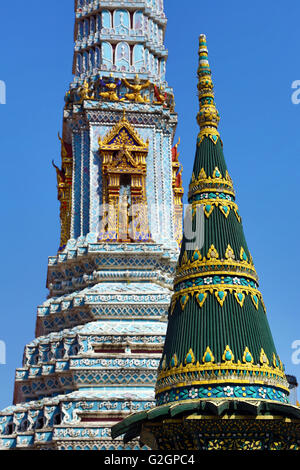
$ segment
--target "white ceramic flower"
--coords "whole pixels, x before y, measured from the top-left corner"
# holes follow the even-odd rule
[[[258,392],[259,392],[260,397],[265,398],[267,393],[267,390],[263,388],[259,388]]]
[[[194,387],[190,389],[189,392],[189,397],[193,399],[193,398],[197,398],[198,396],[198,389],[195,389]]]
[[[225,395],[228,396],[228,397],[233,395],[234,391],[233,387],[227,386],[228,387],[224,387],[223,392],[224,390]]]

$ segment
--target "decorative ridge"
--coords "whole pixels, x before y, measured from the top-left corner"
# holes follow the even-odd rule
[[[234,396],[261,399],[267,398],[284,403],[287,403],[288,384],[285,376],[283,364],[274,352],[271,365],[263,349],[261,349],[259,364],[255,364],[253,356],[247,346],[244,350],[242,361],[236,361],[233,352],[227,344],[222,357],[222,362],[215,362],[214,354],[208,346],[205,352],[201,363],[196,360],[193,350],[189,350],[183,363],[179,364],[177,354],[173,356],[168,366],[166,356],[164,356],[159,372],[156,387],[156,397],[157,405],[170,402],[192,398],[202,398],[206,397],[223,398]]]
[[[197,121],[200,127],[200,133],[198,137],[198,145],[202,141],[204,137],[209,137],[215,143],[217,142],[220,136],[218,130],[218,125],[220,120],[220,116],[214,102],[213,81],[212,83],[211,72],[208,57],[208,51],[206,43],[206,36],[202,34],[199,39],[199,60],[198,75],[199,79],[198,81],[199,101],[200,109],[197,115]]]

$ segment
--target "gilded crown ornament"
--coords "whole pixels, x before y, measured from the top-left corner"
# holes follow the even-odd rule
[[[214,88],[211,76],[211,72],[208,57],[208,51],[206,43],[206,35],[200,35],[199,42],[199,52],[198,83],[199,101],[200,109],[197,115],[197,121],[200,127],[200,133],[198,139],[199,144],[204,136],[210,136],[215,143],[219,137],[218,126],[220,120],[220,116],[214,102]]]

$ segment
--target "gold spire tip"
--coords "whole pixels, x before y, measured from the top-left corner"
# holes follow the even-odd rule
[[[198,137],[198,142],[201,142],[205,136],[210,137],[216,143],[219,137],[218,128],[220,117],[214,102],[214,88],[211,76],[211,72],[208,57],[208,52],[206,38],[205,34],[201,34],[199,38],[199,56],[198,79],[199,103],[200,109],[197,117],[197,121],[200,127],[200,140]]]

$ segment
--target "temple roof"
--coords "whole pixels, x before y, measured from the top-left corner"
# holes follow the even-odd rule
[[[209,419],[209,418],[229,420],[233,417],[241,416],[245,418],[264,418],[268,420],[280,417],[284,417],[288,420],[295,419],[300,420],[300,408],[295,406],[279,404],[272,402],[255,401],[255,402],[244,400],[242,401],[231,399],[225,400],[192,400],[187,403],[166,404],[152,409],[133,414],[117,424],[112,429],[112,435],[113,439],[124,434],[124,442],[128,442],[141,435],[142,426],[148,423],[159,423],[163,420],[167,422],[174,419],[179,420],[192,414],[199,419],[204,418]]]

